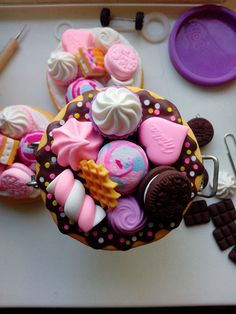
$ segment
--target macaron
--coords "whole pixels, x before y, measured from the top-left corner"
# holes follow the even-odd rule
[[[186,208],[191,199],[191,182],[185,175],[170,166],[159,166],[148,172],[140,184],[138,194],[141,203],[147,216],[151,217],[159,223],[160,227],[170,230],[176,228],[180,223]]]
[[[2,172],[0,178],[0,182],[1,190],[7,193],[8,196],[12,196],[12,198],[17,198],[21,199],[24,198],[35,197],[39,195],[38,191],[34,190],[34,188],[26,185],[31,181],[31,176],[35,175],[33,171],[30,168],[23,164],[17,162],[13,164],[8,168]]]

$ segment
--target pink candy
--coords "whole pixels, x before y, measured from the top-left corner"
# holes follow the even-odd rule
[[[126,81],[131,79],[137,69],[138,65],[138,58],[136,54],[132,48],[126,45],[122,44],[115,44],[109,48],[105,56],[104,61],[105,67],[108,73],[114,77],[114,78],[119,80],[122,81]]]
[[[30,144],[34,142],[40,142],[44,132],[39,130],[40,131],[36,131],[30,132],[23,136],[21,140],[20,139],[20,143],[18,151],[18,155],[22,163],[26,165],[35,171],[35,165],[36,161],[35,156],[33,149],[34,148],[30,148]]]
[[[72,29],[67,29],[62,35],[62,36],[61,40],[63,49],[73,55],[77,52],[78,48],[83,47],[93,47],[94,43],[94,39],[92,33],[88,31],[84,30]]]

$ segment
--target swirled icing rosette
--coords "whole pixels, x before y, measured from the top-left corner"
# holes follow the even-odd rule
[[[91,122],[79,122],[74,118],[70,118],[64,125],[51,131],[54,140],[52,146],[52,152],[57,155],[58,164],[62,166],[69,166],[75,171],[80,169],[80,160],[88,160],[93,159],[94,161],[97,157],[98,152],[103,141],[102,136],[95,131],[93,127]]]
[[[105,215],[105,212],[100,206],[96,205],[92,197],[85,193],[85,189],[83,185],[79,180],[75,179],[73,174],[70,169],[66,169],[59,175],[49,184],[47,188],[47,192],[54,194],[56,200],[60,205],[64,207],[64,211],[67,217],[73,221],[78,222],[79,227],[85,232],[87,232],[104,219]]]
[[[60,85],[66,85],[77,77],[78,73],[78,65],[76,60],[74,56],[68,52],[59,50],[51,53],[50,57],[48,60],[48,71],[52,78]]]
[[[128,197],[119,199],[117,206],[112,210],[108,211],[107,216],[109,223],[112,227],[116,233],[122,234],[126,234],[131,235],[137,232],[143,228],[145,224],[146,220],[146,218],[142,209],[140,208],[138,203],[134,197],[130,196]]]
[[[104,90],[98,93],[96,97],[92,103],[91,110],[91,116],[96,128],[100,131],[102,135],[111,138],[124,138],[132,134],[138,127],[141,121],[142,117],[142,107],[139,98],[133,93],[124,87],[109,87]]]
[[[105,28],[96,28],[96,30],[94,38],[95,46],[96,46],[101,49],[105,54],[109,48],[113,45],[121,42],[121,39],[119,33],[108,27],[103,27]]]
[[[228,173],[224,171],[220,172],[219,171],[218,184],[216,195],[218,198],[223,199],[230,198],[235,194],[236,190],[236,180],[233,176]]]

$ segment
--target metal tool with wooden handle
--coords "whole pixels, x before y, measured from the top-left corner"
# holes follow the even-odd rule
[[[19,46],[19,39],[20,37],[23,33],[26,27],[26,25],[24,25],[24,26],[17,36],[15,38],[11,38],[3,49],[0,53],[0,73],[7,64],[18,48]]]

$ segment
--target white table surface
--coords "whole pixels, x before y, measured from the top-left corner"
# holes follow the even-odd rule
[[[181,226],[160,241],[126,252],[116,252],[96,251],[59,232],[42,202],[36,204],[12,206],[1,202],[0,207],[0,307],[36,306],[105,307],[128,306],[177,306],[200,305],[236,305],[236,266],[228,258],[229,249],[224,252],[220,251],[212,235],[213,223],[187,228],[182,221]],[[25,22],[29,25],[29,30],[21,43],[20,48],[0,76],[0,106],[7,106],[16,104],[35,105],[57,114],[48,95],[45,78],[46,63],[50,53],[58,44],[53,34],[55,26],[63,20],[70,20],[76,28],[100,26],[98,19],[100,8],[42,9],[0,9],[0,49],[4,46],[8,39],[16,34]],[[221,170],[233,173],[227,156],[223,139],[227,132],[236,134],[236,81],[220,87],[206,88],[196,86],[184,80],[173,68],[168,55],[167,40],[159,44],[149,44],[137,33],[132,32],[123,34],[139,52],[143,62],[145,77],[145,87],[158,93],[176,104],[186,121],[198,115],[210,120],[214,126],[215,134],[212,142],[203,149],[203,153],[218,156]],[[136,8],[126,9],[117,9],[117,14],[127,14],[136,12]],[[172,25],[178,15],[169,14]],[[207,199],[208,204],[219,201],[217,198]],[[157,8],[145,8],[145,12],[157,11]],[[236,196],[232,199],[236,205]],[[111,10],[116,12],[116,7]]]

